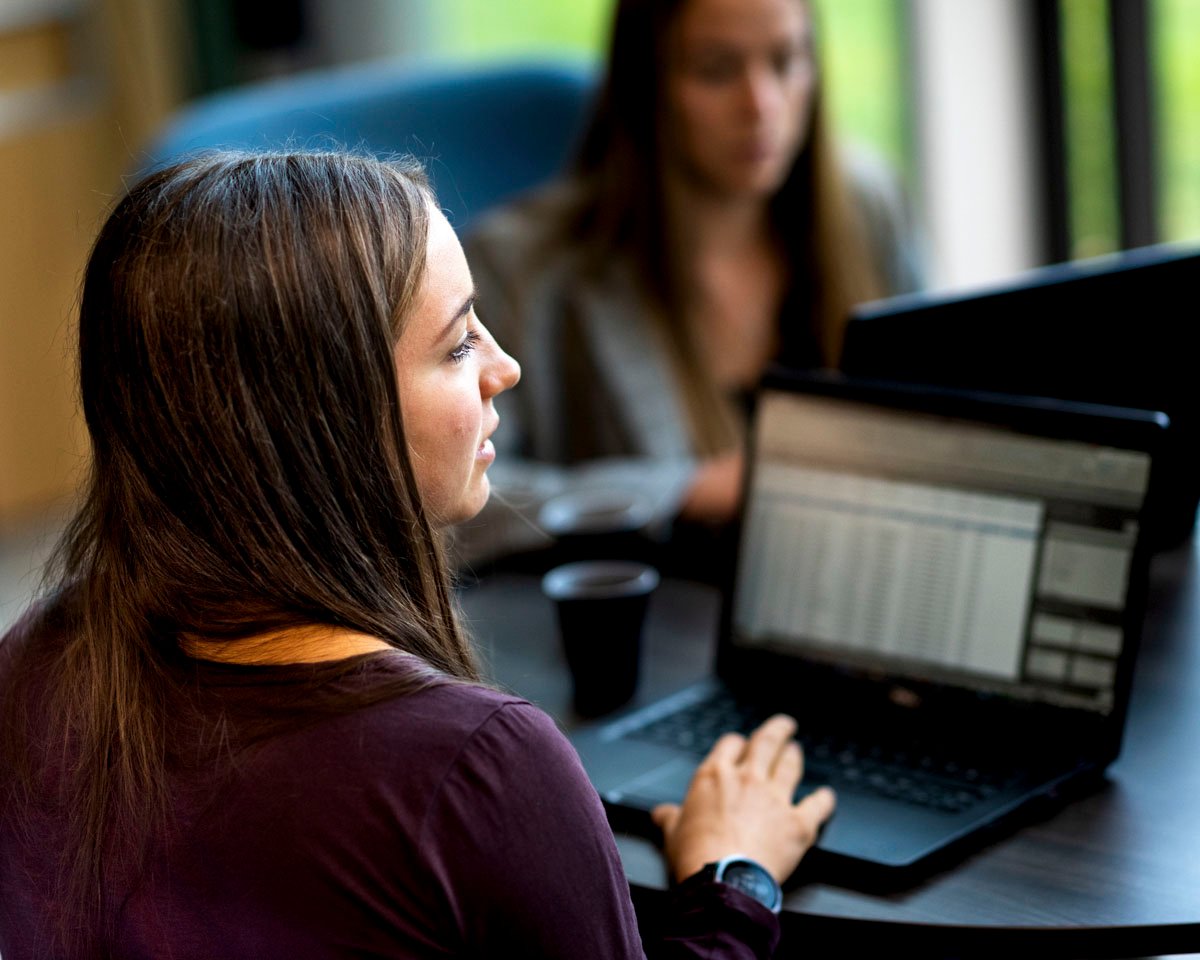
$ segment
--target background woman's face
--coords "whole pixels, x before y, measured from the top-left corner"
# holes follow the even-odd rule
[[[781,186],[803,142],[809,123],[815,78],[808,8],[799,0],[688,0],[669,31],[666,86],[667,132],[666,153],[668,168],[702,189],[731,197],[768,196]]]

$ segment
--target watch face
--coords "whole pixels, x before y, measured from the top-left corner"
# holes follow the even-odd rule
[[[773,911],[778,911],[781,905],[781,891],[775,880],[764,867],[750,860],[740,859],[729,861],[723,864],[718,879],[741,891]]]

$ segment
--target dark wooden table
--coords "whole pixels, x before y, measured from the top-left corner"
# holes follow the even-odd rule
[[[1196,544],[1191,542],[1154,559],[1149,606],[1123,752],[1100,788],[1004,836],[945,871],[906,891],[879,896],[812,882],[789,890],[785,904],[783,956],[842,955],[888,950],[929,956],[1006,955],[1072,957],[1123,957],[1200,952],[1200,560]],[[570,709],[568,672],[559,648],[554,609],[540,594],[536,576],[498,573],[463,591],[463,604],[493,677],[544,708],[568,730],[580,722]],[[710,588],[683,581],[666,581],[654,598],[649,614],[642,678],[636,701],[648,701],[694,680],[710,669],[720,597]],[[644,903],[665,887],[666,877],[660,854],[650,840],[618,833],[618,843],[631,884]]]

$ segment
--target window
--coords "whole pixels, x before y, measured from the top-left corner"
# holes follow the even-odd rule
[[[903,174],[910,174],[906,104],[901,19],[904,6],[892,0],[815,0],[831,112],[836,128],[843,136],[876,150]],[[437,56],[466,59],[488,59],[521,55],[573,55],[603,59],[614,0],[524,0],[520,3],[498,3],[493,0],[439,0],[430,27],[431,49]]]
[[[1114,128],[1112,59],[1110,55],[1108,7],[1102,0],[1062,0],[1060,5],[1067,190],[1069,253],[1075,259],[1116,251],[1120,246],[1120,237]]]
[[[868,145],[882,155],[910,184],[915,174],[912,159],[908,87],[908,65],[904,47],[904,5],[891,0],[816,0],[816,13],[819,27],[830,110],[838,133],[851,141]]]
[[[1066,158],[1065,170],[1070,255],[1077,258],[1110,252],[1133,244],[1200,239],[1200,111],[1200,58],[1196,57],[1195,40],[1200,34],[1200,5],[1193,0],[1148,0],[1144,7],[1120,0],[1059,0]]]
[[[499,3],[494,0],[438,0],[430,15],[430,45],[434,54],[460,59],[491,59],[521,55],[576,55],[601,58],[606,42],[612,2],[607,0],[522,0],[518,3]]]
[[[1177,241],[1200,238],[1200,62],[1196,42],[1200,35],[1200,4],[1192,0],[1152,0],[1150,11],[1150,51],[1156,100],[1156,122],[1159,138],[1157,165],[1158,183],[1158,219],[1162,240]]]

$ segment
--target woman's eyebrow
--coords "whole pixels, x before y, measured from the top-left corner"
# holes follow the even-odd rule
[[[438,342],[448,338],[453,330],[458,324],[472,309],[477,299],[477,293],[472,291],[442,330],[438,338]]]

